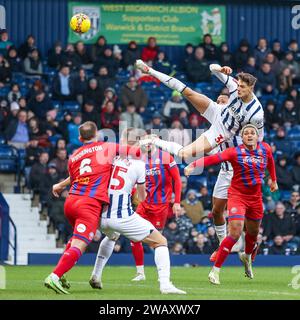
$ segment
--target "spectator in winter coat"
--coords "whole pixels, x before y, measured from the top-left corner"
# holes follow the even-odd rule
[[[234,67],[234,57],[232,53],[229,50],[228,44],[225,42],[222,42],[218,51],[218,60],[221,66],[228,66],[232,68]]]
[[[100,58],[104,56],[104,52],[106,47],[107,47],[107,43],[106,38],[102,35],[100,35],[97,40],[97,41],[92,47],[91,51],[91,55],[93,62],[95,62]]]
[[[212,38],[210,34],[205,34],[203,37],[203,43],[200,44],[201,48],[202,46],[205,52],[205,56],[208,61],[213,61],[217,59],[217,48],[215,44],[213,44],[213,42]]]
[[[247,73],[249,73],[256,77],[257,79],[257,75],[258,71],[256,67],[256,62],[254,57],[253,56],[249,56],[247,60],[247,64],[243,67],[243,71]]]
[[[41,61],[38,50],[35,48],[33,48],[28,54],[24,61],[24,71],[27,75],[32,76],[42,76],[43,72],[42,62]]]
[[[61,67],[59,73],[54,77],[53,82],[53,98],[57,100],[63,101],[70,100],[75,100],[75,81],[74,77],[70,74],[70,67],[66,65]]]
[[[299,185],[300,187],[300,154],[299,152],[295,154],[295,163],[292,168],[292,172],[293,180],[295,185]]]
[[[288,168],[287,163],[287,157],[284,155],[283,155],[279,157],[278,158],[276,165],[277,182],[280,190],[291,190],[293,186],[294,183],[292,173]]]
[[[110,47],[106,47],[104,51],[103,56],[98,58],[94,65],[93,69],[95,76],[98,75],[100,67],[106,67],[108,71],[108,76],[112,78],[114,78],[117,72],[120,65],[120,61],[113,56],[113,52],[111,48]]]
[[[271,67],[268,63],[262,63],[261,68],[258,72],[257,77],[257,89],[259,89],[260,90],[262,94],[270,94],[274,93],[277,87],[276,82],[276,77],[274,73],[272,72]]]
[[[275,212],[268,215],[266,221],[264,231],[264,236],[269,240],[273,240],[277,235],[282,236],[284,241],[287,243],[292,241],[295,234],[295,226],[293,222],[292,217],[286,212],[286,208],[282,202],[278,202],[276,205]]]
[[[156,38],[154,37],[149,37],[147,42],[147,46],[143,48],[141,55],[142,60],[147,63],[153,63],[153,62],[157,56],[159,49],[156,42]]]
[[[26,41],[20,46],[18,50],[19,56],[23,59],[25,59],[32,50],[37,48],[36,45],[35,37],[32,35],[28,35]]]
[[[269,100],[266,105],[264,113],[265,124],[265,128],[268,132],[272,129],[276,129],[275,130],[279,128],[280,120],[279,115],[278,117],[278,112],[276,109],[276,105],[274,101],[273,100]]]
[[[62,45],[60,42],[56,42],[53,47],[53,48],[50,49],[48,55],[48,66],[52,68],[59,68],[60,65],[62,65],[63,59],[63,50]]]
[[[98,85],[98,81],[94,78],[91,78],[88,83],[88,87],[84,95],[84,102],[90,101],[91,102],[95,105],[97,111],[100,111],[100,106],[102,105],[103,99],[104,97],[102,88]]]
[[[182,96],[178,91],[174,90],[172,93],[171,99],[167,101],[164,107],[163,111],[163,115],[168,118],[175,116],[173,115],[178,116],[181,110],[185,110],[189,113],[189,109],[187,105],[183,99],[182,100]]]
[[[136,77],[130,77],[129,80],[121,89],[120,97],[121,101],[122,107],[125,108],[130,104],[134,104],[138,111],[140,108],[144,108],[146,107],[148,102],[148,98],[146,93],[142,87],[138,84],[136,79],[134,78]]]
[[[83,106],[82,115],[82,122],[90,121],[94,122],[97,126],[99,129],[100,125],[100,116],[95,107],[95,105],[93,101],[86,101]]]
[[[133,69],[134,64],[137,59],[140,59],[141,53],[135,41],[130,41],[127,48],[123,50],[122,56],[123,58],[122,63],[124,68],[127,69]]]
[[[299,124],[299,110],[296,108],[293,100],[287,99],[284,103],[281,111],[279,115],[280,121],[281,119],[281,124],[286,128],[290,128],[295,125]]]
[[[257,45],[254,49],[253,53],[256,60],[257,66],[260,67],[265,59],[267,54],[272,51],[268,48],[267,40],[264,38],[260,38],[258,41]]]
[[[120,132],[122,133],[125,128],[132,127],[137,129],[141,128],[142,129],[144,128],[144,124],[142,119],[140,115],[136,112],[136,107],[133,103],[129,103],[126,108],[126,111],[120,114]]]
[[[112,101],[107,101],[101,112],[101,128],[107,129],[111,129],[115,131],[116,132],[118,132],[119,128],[119,112],[116,111],[115,105],[113,101],[111,100]]]
[[[186,71],[188,80],[195,83],[200,82],[205,82],[210,81],[211,76],[208,62],[205,58],[205,52],[203,48],[198,46],[195,50],[193,58],[187,63],[187,69]]]
[[[191,189],[187,192],[185,200],[181,201],[181,205],[185,208],[186,214],[191,220],[194,225],[199,223],[204,215],[204,210],[201,201],[200,202],[197,198],[196,190]]]
[[[31,98],[31,99],[28,103],[28,109],[32,111],[36,117],[37,117],[42,120],[45,120],[47,112],[54,109],[53,103],[52,102],[44,91],[40,91],[36,93],[35,97]]]
[[[14,72],[22,72],[23,70],[23,62],[21,58],[18,55],[17,49],[13,46],[11,46],[8,51],[7,56],[6,58],[10,66],[11,71]]]
[[[86,68],[90,68],[92,67],[91,62],[92,64],[92,60],[88,50],[83,42],[84,41],[78,41],[75,45],[75,52],[77,55],[79,59],[81,65]]]
[[[80,60],[78,56],[75,52],[75,50],[74,45],[69,43],[63,53],[61,60],[61,66],[65,65],[69,67],[71,71],[78,70],[80,66]]]
[[[253,56],[248,40],[244,39],[242,40],[241,40],[238,48],[234,55],[235,57],[235,65],[237,69],[238,72],[242,71],[245,66],[247,63],[249,57],[252,56]]]

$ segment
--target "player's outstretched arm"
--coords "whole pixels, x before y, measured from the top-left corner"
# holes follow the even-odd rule
[[[70,185],[70,177],[67,178],[59,183],[53,185],[52,190],[52,192],[55,197],[59,197],[60,193],[69,185]]]
[[[155,70],[149,66],[141,60],[136,60],[136,68],[140,70],[144,73],[149,74],[157,79],[172,90],[176,90],[181,93],[182,93],[184,97],[190,101],[193,105],[201,114],[205,112],[211,101],[208,97],[193,90],[177,79],[175,78]]]
[[[217,153],[213,155],[207,156],[199,159],[191,163],[184,169],[184,173],[187,177],[191,175],[195,168],[198,167],[203,168],[209,166],[216,165],[224,161],[230,161],[230,155],[232,147],[222,152]]]
[[[237,88],[237,81],[232,77],[229,75],[232,73],[232,69],[231,68],[227,66],[223,66],[223,67],[217,64],[211,64],[209,67],[212,74],[216,76],[220,81],[224,83],[224,84],[229,90],[231,92],[235,91]]]

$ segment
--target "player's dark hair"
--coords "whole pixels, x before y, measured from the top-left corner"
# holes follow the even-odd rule
[[[252,75],[248,73],[240,72],[242,73],[238,73],[237,76],[238,79],[244,82],[249,86],[254,86],[257,80],[257,78]]]
[[[82,139],[86,141],[92,140],[96,136],[97,132],[97,127],[95,123],[91,121],[86,121],[88,122],[84,122],[79,128],[79,133]]]
[[[237,78],[242,81],[246,83],[247,83],[248,86],[254,86],[257,80],[257,78],[255,78],[252,74],[244,72],[241,72],[237,74]]]

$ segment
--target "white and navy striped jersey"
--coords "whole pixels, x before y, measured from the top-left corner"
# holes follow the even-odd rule
[[[231,134],[235,135],[239,135],[243,126],[249,123],[253,124],[259,129],[260,142],[263,138],[264,114],[263,107],[253,92],[253,97],[251,101],[247,103],[245,103],[238,97],[237,92],[237,80],[230,76],[225,75],[217,71],[212,70],[212,73],[220,79],[225,85],[229,90],[230,94],[229,101],[227,105],[222,106],[221,116],[221,120],[223,125]]]
[[[110,204],[106,210],[102,212],[102,218],[125,218],[132,215],[134,212],[132,208],[131,199],[132,190],[136,184],[145,184],[145,179],[146,171],[144,162],[140,160],[119,157],[115,157],[113,164],[113,168],[110,182],[109,187],[109,196]]]
[[[241,144],[242,144],[242,140],[241,136],[234,136],[232,137],[226,141],[225,141],[218,146],[218,151],[216,152],[221,152],[231,147],[236,147]],[[227,161],[225,161],[221,163],[221,168],[224,172],[225,171],[233,170],[231,163]]]

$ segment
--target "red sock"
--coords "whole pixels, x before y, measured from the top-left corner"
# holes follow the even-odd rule
[[[71,237],[67,243],[64,251],[65,252],[71,247],[72,237]]]
[[[229,254],[230,253],[233,246],[235,245],[236,241],[236,240],[229,236],[227,236],[222,242],[219,248],[216,261],[214,265],[216,267],[221,268],[221,267]]]
[[[132,242],[131,240],[131,245],[132,251],[134,258],[136,266],[143,266],[144,264],[144,251],[143,247],[142,242]]]
[[[55,274],[60,278],[74,266],[81,256],[81,251],[76,247],[72,247],[70,248],[64,252],[57,265],[53,272]]]
[[[245,253],[251,255],[253,251],[257,241],[257,236],[253,236],[246,232],[245,239]]]

